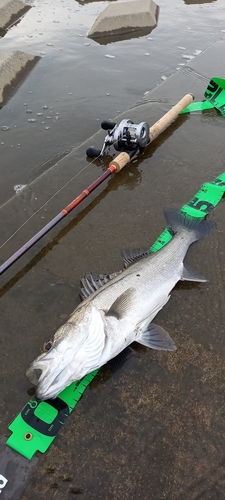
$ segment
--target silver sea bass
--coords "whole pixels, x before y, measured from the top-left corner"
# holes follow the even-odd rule
[[[156,253],[152,254],[146,253],[143,258],[136,260],[132,263],[132,253],[126,253],[132,265],[98,288],[103,278],[96,282],[90,273],[83,281],[83,295],[87,297],[74,311],[67,322],[55,332],[52,346],[48,352],[40,355],[30,366],[26,374],[29,381],[36,385],[36,395],[38,399],[43,400],[56,397],[62,390],[74,381],[80,379],[90,372],[100,367],[108,361],[116,356],[134,341],[154,349],[160,349],[174,351],[176,347],[169,335],[164,329],[151,322],[169,299],[171,291],[179,280],[183,280],[204,282],[206,279],[184,268],[183,260],[190,245],[210,232],[216,226],[212,221],[192,219],[180,211],[166,210],[165,215],[175,235],[167,245]],[[38,372],[41,373],[38,379]]]

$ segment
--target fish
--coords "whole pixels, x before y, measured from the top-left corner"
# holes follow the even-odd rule
[[[202,238],[215,228],[215,223],[207,219],[190,218],[187,214],[179,210],[171,209],[164,209],[164,214],[174,236],[169,243],[155,253],[140,250],[124,252],[125,269],[108,276],[104,275],[95,276],[91,273],[87,273],[81,280],[81,293],[83,301],[76,307],[66,323],[59,328],[54,335],[53,341],[47,343],[47,351],[39,355],[31,364],[26,373],[28,379],[36,388],[36,396],[39,401],[54,398],[63,390],[74,381],[82,379],[85,375],[100,367],[120,354],[134,341],[153,349],[175,351],[177,347],[166,330],[152,321],[168,301],[171,295],[171,291],[179,280],[202,282],[208,281],[203,277],[185,267],[183,261],[189,247],[192,243]]]

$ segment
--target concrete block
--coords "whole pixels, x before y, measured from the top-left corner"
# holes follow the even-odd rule
[[[159,9],[156,3],[152,0],[132,0],[134,1],[122,2],[114,2],[108,5],[100,15],[99,15],[94,24],[88,33],[88,37],[96,39],[106,36],[123,35],[127,33],[132,33],[136,31],[140,31],[142,29],[151,31],[157,24],[158,14]]]
[[[14,22],[24,13],[32,7],[21,0],[0,0],[0,29],[4,29],[9,26]]]
[[[0,54],[0,104],[4,101],[5,91],[9,90],[12,83],[15,85],[15,81],[23,76],[24,71],[31,68],[40,58],[37,56],[19,51],[1,51]]]

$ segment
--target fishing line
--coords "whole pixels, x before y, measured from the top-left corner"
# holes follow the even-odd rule
[[[99,159],[102,155],[100,150],[99,155],[95,157],[89,162],[76,174],[68,181],[57,191],[38,209],[22,224],[17,229],[0,247],[1,250],[28,222],[36,215],[46,206],[66,187],[77,177],[91,165],[92,165],[94,161]],[[117,141],[117,139],[114,139],[111,144],[114,145]]]
[[[86,164],[83,168],[68,181],[57,191],[40,207],[22,224],[17,229],[0,247],[0,249],[4,247],[21,229],[23,227],[36,215],[56,197],[64,188],[84,171],[96,160],[100,157],[100,153],[99,156],[95,158],[91,161]]]
[[[179,112],[180,114],[185,113],[189,113],[195,111],[201,111],[205,109],[209,109],[213,107],[219,110],[223,116],[225,113],[225,80],[217,77],[213,77],[210,81],[204,95],[206,101],[196,103],[192,103],[183,107]],[[49,202],[73,180],[97,159],[102,155],[100,151],[99,154],[74,176],[66,183],[50,198],[21,225],[0,247],[0,249],[4,247],[20,230],[24,226],[43,208],[48,205]],[[111,145],[113,145],[117,142],[117,138],[113,139],[112,137]],[[156,128],[160,120],[152,128],[153,134],[155,134],[154,128]]]
[[[91,150],[95,152],[92,161],[88,162],[82,169],[67,182],[57,191],[56,191],[52,197],[51,197],[22,224],[17,229],[0,247],[0,249],[4,247],[21,229],[23,227],[51,201],[71,182],[79,175],[89,166],[95,161],[93,160],[99,159],[107,149],[109,145],[105,141],[104,145],[102,149],[98,151],[93,148],[89,148],[89,152]],[[109,129],[114,129],[116,123],[110,121],[102,122],[102,128],[105,130]],[[110,135],[110,146],[113,146],[118,143],[118,135],[114,138]],[[127,122],[134,123],[129,120],[124,120],[120,123]],[[88,155],[90,159],[92,157]],[[119,150],[117,147],[115,149]],[[137,127],[136,125],[133,126]],[[104,122],[104,127],[103,125]]]
[[[108,133],[105,139],[103,147],[101,151],[90,148],[86,152],[87,156],[93,158],[93,160],[102,156],[103,152],[108,151],[112,143],[117,151],[121,151],[119,155],[110,162],[108,168],[72,201],[64,208],[51,220],[32,237],[0,266],[0,275],[2,274],[23,255],[48,232],[76,207],[88,196],[104,181],[113,174],[119,172],[132,160],[137,153],[142,151],[144,145],[146,146],[151,142],[167,127],[179,116],[180,111],[192,102],[194,98],[193,94],[189,93],[184,96],[177,104],[164,115],[149,129],[149,125],[144,122],[138,125],[133,124],[132,120],[123,120],[117,127],[117,124],[112,124],[113,130],[110,126],[110,122],[101,122],[102,129],[109,128]],[[57,191],[58,193],[83,171],[89,166],[89,162],[83,169],[74,176]],[[7,241],[9,241],[31,218],[31,217],[19,227]],[[41,208],[49,203],[49,199]],[[56,193],[50,199],[55,198]],[[90,154],[90,149],[94,156]],[[41,209],[39,208],[33,215]]]

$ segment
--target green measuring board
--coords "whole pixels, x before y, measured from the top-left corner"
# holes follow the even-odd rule
[[[98,370],[95,370],[79,381],[74,382],[60,393],[57,398],[40,402],[34,397],[28,402],[15,419],[8,427],[12,434],[5,443],[30,461],[37,451],[44,453],[49,447],[67,418],[81,397],[86,388],[97,374]]]
[[[48,448],[52,442],[81,397],[86,388],[97,374],[98,370],[95,371],[85,376],[82,380],[74,382],[59,394],[57,398],[41,402],[34,397],[27,403],[20,413],[9,426],[9,429],[12,433],[6,443],[10,447],[26,458],[31,460],[37,451],[44,453]],[[188,203],[181,207],[181,211],[186,213],[191,217],[204,218],[212,211],[222,198],[225,192],[225,172],[218,176],[212,182],[203,184],[200,189]],[[171,228],[168,226],[157,239],[150,249],[153,253],[157,251],[169,242],[172,238]]]
[[[225,117],[225,80],[221,78],[213,77],[210,81],[206,90],[205,91],[204,95],[206,99],[205,101],[192,103],[183,110],[179,113],[182,114],[196,111],[200,111],[215,108]]]
[[[215,207],[219,202],[223,196],[225,192],[225,172],[216,178],[210,183],[206,183],[202,185],[200,189],[195,195],[188,203],[181,207],[180,211],[187,213],[190,217],[203,218],[209,214]],[[166,244],[172,239],[172,233],[169,225],[161,234],[157,239],[150,249],[152,252],[156,252]]]

